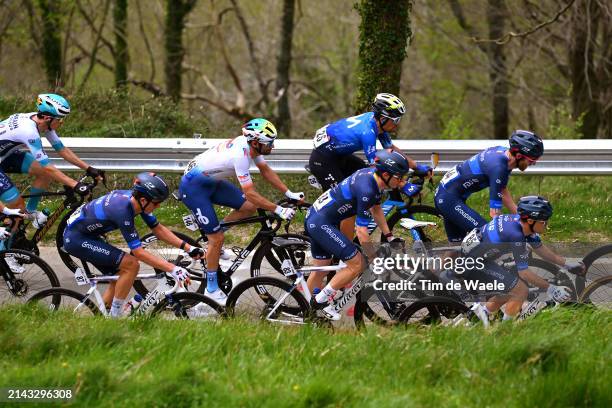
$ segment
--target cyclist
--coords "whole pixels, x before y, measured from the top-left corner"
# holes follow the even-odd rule
[[[50,163],[48,157],[42,148],[41,135],[45,136],[55,151],[64,159],[74,165],[86,171],[88,175],[103,180],[105,176],[105,172],[90,166],[82,160],[70,149],[64,146],[56,132],[71,111],[70,105],[66,99],[56,94],[39,94],[37,101],[37,112],[23,113],[16,113],[0,123],[0,191],[0,201],[7,203],[11,207],[17,207],[32,214],[35,226],[39,227],[46,222],[46,215],[36,210],[41,198],[39,194],[44,192],[52,179],[74,189],[80,195],[87,195],[91,189],[88,184],[80,183],[67,176]],[[32,195],[26,206],[18,190],[5,173],[27,173],[34,176],[30,191]],[[23,145],[27,146],[29,153],[20,149]]]
[[[399,98],[389,93],[380,93],[375,96],[370,111],[357,116],[346,118],[324,126],[317,131],[313,140],[314,148],[309,159],[310,172],[316,177],[324,191],[329,189],[351,175],[357,170],[367,167],[363,160],[352,154],[362,149],[369,164],[374,161],[376,150],[376,144],[377,138],[384,149],[389,149],[401,153],[400,149],[394,145],[389,134],[396,131],[400,121],[405,112],[405,106]],[[431,167],[424,165],[419,165],[413,160],[407,157],[410,168],[414,169],[420,174],[426,174],[431,172]],[[343,223],[342,230],[347,236],[353,236],[354,220],[352,218]],[[407,191],[406,194],[413,195],[415,191]]]
[[[571,294],[568,287],[552,285],[528,269],[529,255],[527,245],[528,243],[540,257],[577,273],[583,270],[584,265],[580,262],[573,262],[555,253],[541,242],[540,234],[545,232],[549,219],[554,211],[548,200],[539,196],[526,196],[519,199],[517,207],[518,214],[509,214],[496,216],[488,223],[471,231],[462,242],[462,254],[472,258],[483,257],[485,267],[481,269],[472,268],[464,273],[464,278],[486,283],[503,283],[506,294],[491,297],[483,307],[479,302],[474,305],[473,310],[486,325],[488,321],[488,315],[497,311],[506,303],[504,318],[506,320],[516,317],[528,295],[528,288],[525,282],[546,291],[549,297],[557,303],[570,300]],[[506,253],[512,253],[517,268],[509,270],[494,261]]]
[[[506,207],[511,213],[516,213],[516,206],[508,189],[507,185],[511,171],[516,168],[523,172],[543,155],[544,149],[542,139],[533,132],[522,130],[515,130],[509,139],[510,149],[500,146],[489,148],[456,166],[445,174],[436,190],[434,201],[436,207],[444,217],[444,225],[449,242],[458,244],[473,228],[484,226],[487,222],[479,213],[468,206],[465,202],[472,193],[489,188],[489,216],[494,217],[501,214],[502,205]]]
[[[188,272],[182,267],[174,265],[144,250],[133,221],[138,214],[158,238],[167,243],[187,252],[193,258],[198,259],[205,254],[201,248],[191,246],[177,237],[166,227],[159,223],[152,213],[169,195],[168,187],[162,178],[154,173],[144,173],[137,174],[132,190],[117,190],[79,207],[69,219],[63,235],[65,250],[71,255],[89,262],[105,274],[119,274],[119,279],[109,285],[103,296],[105,304],[110,307],[111,317],[119,317],[139,269],[139,260],[157,269],[170,272],[175,279],[182,281],[188,279]],[[127,253],[106,242],[101,235],[119,229],[132,253]]]
[[[207,274],[207,285],[205,294],[221,304],[225,305],[226,295],[218,286],[217,273],[224,239],[224,235],[214,209],[215,204],[233,208],[232,212],[223,220],[227,222],[239,220],[252,214],[259,208],[272,211],[284,219],[290,220],[295,213],[294,209],[279,206],[270,201],[257,192],[250,174],[249,167],[253,161],[264,179],[290,199],[303,200],[304,193],[292,193],[265,161],[264,156],[271,153],[277,134],[275,126],[265,118],[255,118],[242,125],[242,135],[220,143],[194,158],[189,164],[180,182],[179,195],[181,200],[193,214],[200,230],[208,239],[208,248],[206,252]],[[226,179],[236,175],[242,191]]]
[[[311,238],[311,250],[314,266],[325,266],[331,264],[332,255],[346,263],[346,267],[340,270],[321,291],[312,298],[311,305],[315,310],[321,309],[326,317],[332,320],[338,320],[340,316],[330,303],[338,290],[360,275],[366,266],[365,260],[353,242],[338,230],[341,221],[356,215],[356,230],[360,243],[365,246],[369,242],[368,225],[372,216],[388,242],[401,242],[401,238],[393,238],[379,202],[384,189],[399,189],[405,184],[409,170],[409,162],[402,154],[396,151],[388,152],[383,150],[376,153],[375,167],[358,170],[339,184],[322,194],[308,210],[305,221],[306,232]],[[325,272],[312,272],[308,280],[308,287],[314,294],[314,289],[321,286]]]

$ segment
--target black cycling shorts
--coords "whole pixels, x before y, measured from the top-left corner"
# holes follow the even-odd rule
[[[314,149],[310,155],[309,164],[311,173],[315,176],[325,191],[339,183],[359,169],[368,167],[363,160],[352,154],[341,156],[337,156]]]

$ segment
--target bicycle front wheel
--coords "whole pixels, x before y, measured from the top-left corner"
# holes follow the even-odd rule
[[[303,295],[291,284],[283,280],[268,276],[260,276],[245,280],[234,287],[227,300],[226,307],[228,316],[243,316],[250,319],[266,320],[272,322],[284,324],[304,324],[309,315],[309,304]]]
[[[17,249],[9,249],[11,250],[0,251],[0,272],[6,283],[5,285],[0,285],[0,304],[15,303],[24,303],[31,295],[44,289],[60,286],[59,280],[49,265],[38,256],[30,252]]]
[[[32,296],[28,303],[35,304],[50,311],[62,311],[72,313],[78,316],[94,316],[101,315],[100,311],[92,301],[87,296],[75,291],[64,288],[58,287],[44,290],[37,293]]]
[[[438,296],[431,296],[417,301],[409,305],[399,316],[398,321],[403,324],[434,325],[454,325],[458,323],[458,319],[465,317],[467,320],[467,315],[469,308],[466,304],[448,297]]]

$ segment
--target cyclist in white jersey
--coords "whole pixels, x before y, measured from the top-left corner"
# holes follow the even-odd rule
[[[258,168],[263,178],[290,199],[303,200],[305,194],[291,192],[278,176],[268,165],[263,156],[271,153],[277,132],[273,124],[265,119],[257,118],[246,123],[242,128],[243,135],[220,143],[194,158],[189,164],[181,180],[179,189],[180,199],[193,213],[199,228],[208,237],[208,249],[206,254],[207,268],[207,284],[206,295],[224,305],[226,296],[219,288],[217,281],[217,272],[224,236],[214,209],[214,204],[225,206],[235,209],[223,220],[227,222],[238,220],[254,213],[257,208],[272,211],[284,219],[291,219],[296,210],[279,206],[265,198],[256,191],[249,169],[252,161]],[[236,175],[241,189],[226,180]]]
[[[65,118],[70,112],[70,105],[66,99],[56,94],[40,94],[37,100],[38,112],[22,113],[15,113],[0,123],[0,200],[10,207],[28,210],[38,227],[46,221],[46,216],[40,212],[35,212],[41,197],[37,195],[45,191],[52,179],[74,189],[79,195],[86,195],[90,190],[90,186],[76,181],[63,173],[50,163],[49,159],[42,146],[41,135],[45,136],[58,155],[72,164],[84,170],[90,175],[101,180],[105,177],[104,171],[92,167],[82,160],[68,148],[63,145],[56,131],[62,124]],[[29,199],[26,206],[19,192],[6,173],[27,173],[34,176],[30,191],[34,196]],[[21,149],[25,146],[30,152]]]

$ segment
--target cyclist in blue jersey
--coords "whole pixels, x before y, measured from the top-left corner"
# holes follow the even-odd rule
[[[311,240],[311,250],[314,266],[325,266],[330,264],[332,255],[346,263],[346,267],[338,271],[328,284],[312,300],[312,305],[315,310],[322,310],[326,317],[333,320],[338,320],[340,316],[329,303],[333,298],[338,290],[360,275],[366,266],[365,260],[353,242],[339,230],[340,222],[356,215],[356,232],[361,244],[366,245],[369,241],[368,225],[372,216],[388,242],[401,242],[401,238],[393,238],[380,205],[383,189],[400,189],[406,182],[409,170],[408,160],[399,152],[388,152],[383,150],[376,153],[375,168],[360,169],[320,196],[308,210],[305,220],[305,229]],[[311,291],[321,286],[325,272],[313,272],[308,279],[308,286]]]
[[[400,121],[405,112],[405,106],[399,98],[391,94],[385,93],[379,93],[374,99],[370,112],[336,121],[321,128],[317,131],[313,141],[314,148],[309,159],[310,172],[315,176],[321,185],[323,190],[327,190],[340,182],[357,170],[367,167],[363,160],[352,154],[358,151],[364,151],[367,162],[371,164],[374,160],[377,140],[381,143],[383,149],[393,150],[402,153],[400,149],[394,145],[389,134],[397,130]],[[419,165],[413,160],[406,156],[410,168],[415,169],[417,174],[431,174],[431,167],[424,165]],[[354,220],[350,219],[343,223],[342,230],[347,236],[352,235]]]
[[[41,136],[45,136],[58,155],[70,163],[86,171],[88,175],[103,180],[105,176],[105,172],[90,166],[82,160],[70,149],[64,146],[56,132],[71,111],[70,105],[66,99],[56,94],[39,94],[37,101],[37,112],[15,114],[0,123],[0,201],[5,202],[8,206],[27,210],[37,228],[46,223],[46,216],[41,212],[35,211],[41,198],[39,194],[45,191],[52,179],[72,188],[80,195],[88,195],[91,186],[77,182],[63,173],[50,163],[47,155],[42,147]],[[35,177],[31,187],[30,192],[33,196],[29,199],[26,205],[18,190],[5,173],[29,173]],[[20,150],[25,146],[29,151]]]
[[[477,280],[482,283],[503,283],[506,294],[491,297],[484,306],[478,303],[472,308],[486,325],[489,314],[496,312],[502,305],[506,304],[504,320],[516,317],[528,295],[528,289],[525,282],[546,291],[550,298],[557,302],[569,301],[571,294],[568,287],[553,285],[529,270],[528,263],[529,254],[527,244],[542,258],[577,273],[585,266],[580,262],[573,262],[555,253],[542,243],[540,236],[546,230],[548,221],[553,213],[552,205],[545,198],[537,196],[526,196],[519,200],[517,208],[518,214],[496,215],[493,220],[479,228],[473,229],[462,242],[461,249],[463,256],[474,258],[484,257],[484,269],[472,268],[463,274],[464,279]],[[507,269],[495,262],[501,255],[512,253],[516,265],[515,269]]]
[[[507,186],[511,171],[516,168],[523,172],[529,166],[534,165],[544,152],[543,142],[535,133],[523,130],[516,130],[509,139],[510,149],[499,146],[489,148],[456,166],[445,174],[436,190],[434,201],[436,207],[444,217],[444,225],[449,242],[454,243],[460,242],[472,228],[483,226],[487,222],[481,215],[466,204],[466,200],[475,192],[489,188],[489,215],[493,217],[501,214],[501,210],[504,205],[511,213],[516,213],[516,207]]]
[[[69,218],[63,237],[65,250],[71,255],[91,263],[104,274],[119,274],[118,280],[110,284],[103,297],[112,317],[119,317],[126,299],[139,269],[139,260],[157,269],[171,273],[174,278],[181,281],[188,279],[188,272],[182,267],[173,265],[162,258],[151,254],[143,249],[135,224],[135,218],[138,214],[159,239],[186,252],[194,259],[198,259],[205,254],[201,248],[191,246],[176,236],[166,227],[159,223],[153,213],[169,195],[168,187],[162,178],[153,173],[140,173],[136,178],[132,190],[117,190],[79,207]],[[101,235],[119,229],[131,252],[127,253],[106,242]]]

